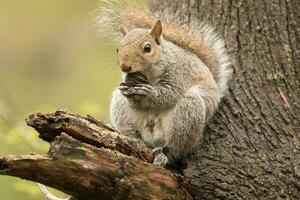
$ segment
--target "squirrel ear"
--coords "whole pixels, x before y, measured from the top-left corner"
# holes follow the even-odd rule
[[[158,44],[159,44],[160,38],[162,34],[162,24],[160,20],[157,20],[155,24],[152,28],[150,32],[150,33],[154,38],[157,43]]]
[[[120,30],[124,37],[126,34],[127,36],[128,30],[126,27],[122,26]]]

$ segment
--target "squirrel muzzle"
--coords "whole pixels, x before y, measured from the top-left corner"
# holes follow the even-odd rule
[[[126,73],[127,73],[131,71],[132,67],[124,64],[121,64],[121,70]]]

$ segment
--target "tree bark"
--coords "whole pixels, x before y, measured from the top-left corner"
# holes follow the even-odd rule
[[[40,134],[40,138],[51,143],[50,149],[47,156],[38,155],[8,156],[0,159],[0,175],[7,175],[14,176],[41,183],[53,187],[73,196],[76,200],[83,200],[140,199],[191,199],[191,197],[185,188],[187,184],[181,175],[151,164],[153,157],[150,149],[145,146],[143,142],[125,137],[119,134],[112,128],[96,120],[90,116],[84,117],[60,110],[53,113],[39,113],[31,115],[27,120],[28,125],[34,127]]]
[[[300,0],[267,0],[255,1],[235,0],[213,1],[189,0],[167,0],[163,1],[153,0],[150,9],[157,10],[168,9],[170,13],[186,16],[210,23],[216,28],[218,33],[224,37],[231,56],[235,75],[230,83],[229,94],[222,102],[217,112],[206,128],[204,139],[197,151],[188,158],[188,165],[182,176],[175,172],[152,165],[153,154],[142,142],[119,135],[115,130],[91,117],[83,117],[60,111],[48,114],[39,113],[29,117],[27,123],[39,132],[41,138],[52,143],[47,156],[36,155],[18,156],[10,156],[0,159],[0,174],[15,176],[43,183],[72,195],[80,200],[93,199],[252,199],[300,199],[300,79]]]
[[[216,27],[218,33],[224,37],[232,58],[234,73],[234,77],[230,84],[229,95],[221,104],[219,109],[207,127],[203,144],[191,159],[188,167],[184,172],[184,176],[190,180],[190,193],[197,199],[300,199],[300,77],[300,0],[265,0],[257,1],[235,0],[212,1],[190,0],[167,0],[163,1],[153,0],[151,7],[153,11],[168,9],[170,13],[176,13],[180,16],[185,16],[209,23]]]

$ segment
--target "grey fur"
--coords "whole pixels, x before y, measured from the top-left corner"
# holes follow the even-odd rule
[[[217,108],[222,95],[207,66],[196,56],[190,53],[170,42],[161,38],[161,53],[158,62],[152,64],[148,63],[142,63],[143,67],[138,71],[145,75],[149,80],[149,84],[142,84],[132,88],[127,88],[126,92],[123,88],[118,88],[114,91],[111,103],[110,114],[111,121],[115,128],[121,132],[134,136],[138,133],[141,139],[151,148],[164,148],[168,149],[166,155],[162,152],[155,154],[154,164],[165,166],[168,163],[172,164],[175,161],[185,156],[193,150],[203,136],[202,131],[206,122],[213,114]],[[204,78],[194,84],[190,84],[201,74]],[[130,30],[128,37],[122,38],[121,43],[126,43],[126,38],[133,38],[129,35],[135,32]],[[131,94],[137,94],[138,99],[131,99],[126,97]],[[147,32],[150,30],[143,30]]]

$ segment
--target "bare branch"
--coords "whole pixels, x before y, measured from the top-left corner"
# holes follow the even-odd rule
[[[84,117],[77,115],[72,114],[62,110],[57,111],[52,113],[37,113],[29,116],[26,120],[28,125],[36,129],[40,134],[40,138],[46,141],[51,142],[59,135],[63,132],[71,136],[76,139],[89,144],[93,145],[97,147],[102,147],[107,148],[112,150],[116,150],[124,154],[136,157],[149,162],[153,162],[153,156],[151,150],[147,148],[143,142],[133,139],[127,137],[120,134],[114,129],[90,116]]]
[[[128,199],[192,199],[186,189],[186,183],[182,176],[144,161],[152,157],[147,154],[151,152],[145,145],[138,141],[120,135],[112,129],[90,117],[83,117],[71,114],[64,111],[58,111],[54,113],[44,114],[40,113],[32,115],[27,120],[28,124],[36,128],[40,133],[40,137],[51,143],[50,149],[47,156],[34,154],[18,156],[8,156],[0,159],[0,175],[5,175],[14,176],[44,184],[62,191],[72,196],[73,199],[81,200],[94,199],[121,199],[125,197]]]

